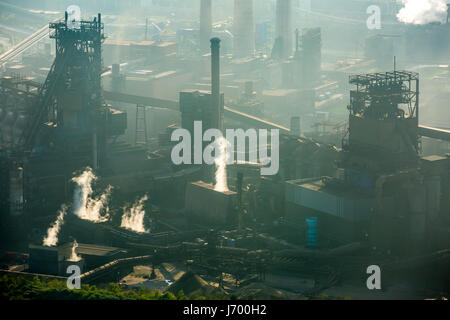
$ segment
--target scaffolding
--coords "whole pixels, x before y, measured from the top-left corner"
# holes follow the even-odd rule
[[[101,85],[102,59],[101,49],[104,38],[104,27],[102,23],[100,14],[92,21],[80,21],[72,28],[68,23],[67,12],[64,20],[49,24],[51,38],[56,40],[56,57],[44,83],[39,89],[37,99],[32,111],[32,118],[29,128],[23,135],[25,150],[29,151],[33,148],[35,140],[39,130],[44,123],[52,123],[55,128],[68,127],[73,127],[90,130],[94,127],[96,112],[103,106]]]
[[[392,72],[367,74],[363,75],[355,75],[350,77],[350,84],[356,85],[356,90],[350,91],[350,104],[348,108],[351,114],[365,118],[380,119],[413,118],[418,119],[419,111],[419,76],[417,73],[405,71],[394,71]]]
[[[350,92],[349,117],[349,125],[348,134],[344,138],[342,142],[344,153],[342,165],[347,171],[361,179],[362,175],[366,175],[374,179],[381,173],[392,172],[416,166],[420,147],[418,128],[419,104],[419,75],[413,72],[403,71],[385,72],[350,76],[350,84],[356,85],[356,89]]]
[[[146,106],[140,105],[138,104],[136,107],[136,125],[135,138],[135,142],[136,146],[138,144],[147,145],[148,141],[147,129],[146,110]]]

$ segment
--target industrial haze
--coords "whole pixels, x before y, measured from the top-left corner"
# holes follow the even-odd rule
[[[450,0],[0,0],[0,296],[9,299],[86,299],[85,289],[98,299],[239,299],[243,300],[366,299],[448,299],[450,288]],[[8,289],[17,284],[16,277],[32,282],[35,275],[40,279],[34,292]]]

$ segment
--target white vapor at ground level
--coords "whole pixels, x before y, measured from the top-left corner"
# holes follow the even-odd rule
[[[50,228],[49,227],[47,231],[47,235],[43,240],[43,246],[56,246],[58,242],[58,235],[61,227],[64,222],[64,217],[67,211],[67,207],[66,205],[62,205],[57,218],[56,220]]]
[[[227,153],[228,142],[226,138],[221,138],[216,141],[218,145],[218,149],[220,154],[216,156],[215,161],[216,170],[215,177],[216,183],[214,187],[215,191],[224,192],[229,191],[227,181],[227,170],[226,172],[228,157],[228,151]]]
[[[97,178],[91,168],[87,168],[82,174],[72,179],[77,185],[74,192],[74,199],[73,208],[74,212],[79,218],[97,223],[107,221],[109,218],[109,210],[108,203],[112,188],[111,186],[108,186],[104,192],[99,196],[95,198],[92,197],[93,190],[92,188],[92,184]]]
[[[124,213],[122,217],[121,226],[123,228],[134,231],[140,233],[149,232],[145,229],[144,220],[145,213],[144,206],[144,202],[149,198],[146,194],[129,209],[124,208]]]
[[[78,246],[78,244],[76,240],[75,239],[73,245],[70,258],[69,257],[68,261],[73,262],[79,262],[81,260],[81,256],[80,256],[76,253],[76,249]]]

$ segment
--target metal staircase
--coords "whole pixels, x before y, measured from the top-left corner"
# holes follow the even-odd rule
[[[138,104],[136,107],[136,125],[135,138],[135,142],[136,146],[138,144],[147,145],[148,141],[147,129],[146,110],[146,106],[140,105]]]

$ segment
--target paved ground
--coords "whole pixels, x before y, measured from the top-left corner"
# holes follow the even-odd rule
[[[180,278],[184,273],[184,271],[179,269],[179,267],[173,264],[165,263],[155,268],[155,273],[156,277],[153,279],[148,279],[152,273],[152,267],[147,265],[148,266],[135,266],[133,272],[122,279],[121,282],[126,284],[130,288],[136,287],[134,288],[144,287],[150,289],[163,291],[172,283]]]
[[[368,290],[365,283],[359,285],[356,283],[344,284],[326,289],[317,295],[323,299],[332,298],[358,300],[422,300],[428,297],[423,293],[419,293],[406,282],[401,284],[392,285],[380,290]],[[152,274],[152,267],[147,265],[138,266],[134,267],[134,271],[122,279],[122,282],[133,288],[145,287],[149,289],[164,291],[172,283],[177,280],[185,273],[183,266],[174,264],[164,263],[155,269],[156,278],[152,279],[147,278]],[[284,274],[267,273],[265,280],[264,285],[274,288],[300,294],[304,291],[313,288],[315,284],[314,280],[309,278]],[[224,284],[226,289],[236,289],[235,285],[235,279],[230,275],[224,273]],[[203,279],[208,282],[211,286],[218,287],[217,279],[207,277]],[[430,296],[429,298],[435,298]]]
[[[326,295],[330,297],[337,297],[346,299],[359,300],[421,300],[425,299],[425,296],[417,294],[417,290],[405,283],[391,286],[385,289],[379,290],[368,290],[364,282],[361,286],[349,285],[343,285],[330,288],[322,291],[321,295]]]

